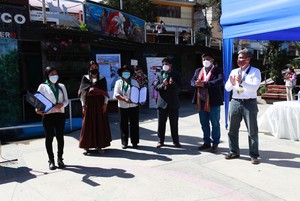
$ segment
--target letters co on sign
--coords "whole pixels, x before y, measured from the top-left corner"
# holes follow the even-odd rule
[[[13,15],[9,13],[3,12],[4,13],[0,13],[0,18],[2,23],[11,24],[11,23],[15,23],[21,25],[25,23],[26,21],[26,19],[24,15],[20,14],[15,14]]]

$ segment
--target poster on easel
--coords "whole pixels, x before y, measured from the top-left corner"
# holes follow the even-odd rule
[[[146,60],[147,64],[148,82],[149,104],[149,108],[157,108],[157,103],[158,93],[154,88],[153,83],[154,85],[155,78],[157,73],[160,73],[162,66],[162,61],[164,57],[147,57]]]
[[[121,63],[120,54],[96,54],[96,62],[98,63],[99,67],[100,74],[106,78],[107,84],[107,88],[110,98],[111,99],[112,99],[114,90],[114,87],[116,82],[119,78],[118,74],[117,73],[118,69],[121,67]]]

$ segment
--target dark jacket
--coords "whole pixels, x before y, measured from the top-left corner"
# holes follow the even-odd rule
[[[174,83],[171,85],[167,85],[166,88],[163,86],[163,72],[157,73],[156,76],[155,80],[154,85],[155,90],[159,92],[159,94],[157,102],[158,108],[161,108],[166,109],[167,107],[171,109],[179,109],[180,105],[179,103],[178,88],[180,85],[180,77],[178,73],[176,71],[172,70],[169,74],[168,78],[168,82],[171,76]]]
[[[215,68],[210,77],[209,81],[204,83],[204,88],[208,88],[208,91],[210,103],[211,106],[216,106],[223,105],[224,95],[224,87],[223,76],[223,72],[221,68],[215,67]],[[191,80],[191,86],[195,88],[194,93],[192,101],[192,103],[196,104],[197,102],[197,88],[195,82],[197,79],[199,75],[201,68],[197,68],[195,71],[193,78]]]

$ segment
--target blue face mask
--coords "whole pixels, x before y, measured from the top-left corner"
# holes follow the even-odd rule
[[[126,79],[130,78],[131,75],[130,72],[123,72],[122,75],[123,78]]]

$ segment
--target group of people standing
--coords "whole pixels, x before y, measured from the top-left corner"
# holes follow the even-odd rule
[[[224,89],[233,93],[229,108],[229,118],[230,122],[228,135],[229,141],[229,152],[224,158],[228,160],[240,157],[239,142],[239,133],[240,123],[244,119],[248,131],[249,149],[249,154],[252,164],[258,164],[259,160],[257,114],[258,110],[256,99],[261,80],[260,70],[250,65],[251,55],[246,49],[239,51],[237,62],[239,67],[232,70],[224,86],[223,69],[214,65],[215,57],[209,53],[202,54],[202,67],[196,69],[191,80],[191,86],[195,88],[192,101],[196,106],[203,134],[203,143],[198,150],[209,150],[213,153],[217,153],[221,135],[220,122],[220,108],[223,103],[223,97]],[[79,142],[79,147],[85,150],[84,154],[89,155],[93,150],[103,154],[103,148],[110,146],[112,141],[107,108],[109,97],[106,80],[99,72],[99,65],[92,60],[88,66],[88,73],[82,77],[78,93],[82,107],[82,127]],[[59,168],[64,168],[63,157],[65,116],[64,109],[68,104],[68,96],[65,86],[58,82],[58,73],[55,67],[46,67],[44,73],[46,81],[39,86],[38,91],[56,105],[47,113],[37,109],[36,112],[41,115],[46,137],[45,142],[49,160],[49,170],[56,169],[52,146],[52,142],[55,135],[58,143],[58,157],[57,162]],[[166,121],[169,117],[171,135],[174,147],[181,148],[178,131],[179,107],[179,87],[181,82],[179,73],[172,68],[172,61],[165,57],[162,61],[162,70],[156,74],[153,86],[158,93],[157,107],[158,125],[158,141],[156,147],[161,149],[165,144]],[[118,70],[119,79],[115,85],[113,98],[118,100],[120,133],[122,149],[129,148],[129,138],[133,148],[138,148],[139,140],[139,105],[130,101],[130,91],[133,86],[140,87],[138,82],[134,78],[134,69],[125,65]]]
[[[232,70],[225,84],[225,90],[232,93],[232,98],[229,107],[229,130],[228,134],[229,144],[229,152],[224,158],[228,160],[238,158],[240,157],[239,140],[239,130],[241,121],[244,119],[248,132],[249,150],[249,154],[252,164],[259,164],[258,135],[258,131],[257,116],[258,112],[257,101],[257,91],[261,82],[261,74],[259,69],[250,65],[251,55],[247,49],[244,49],[238,52],[238,57],[237,62],[238,68]],[[224,78],[222,70],[218,67],[214,66],[214,55],[207,53],[202,55],[202,61],[203,67],[196,69],[190,85],[195,88],[193,99],[193,103],[195,103],[199,112],[199,118],[203,133],[203,145],[199,146],[199,150],[210,149],[215,154],[218,150],[218,145],[220,142],[220,107],[223,103],[223,95],[224,89],[223,80]]]

